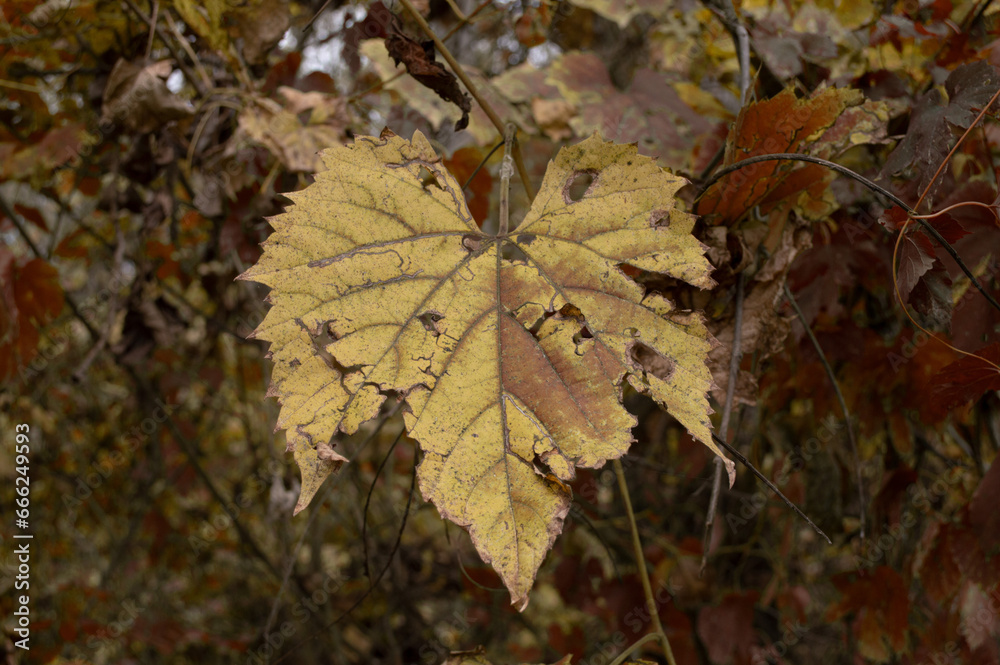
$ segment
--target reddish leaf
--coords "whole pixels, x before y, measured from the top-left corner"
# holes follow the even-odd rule
[[[471,213],[481,228],[488,215],[490,208],[490,194],[493,188],[493,179],[488,169],[484,167],[480,169],[464,191],[472,195],[467,197],[467,202]],[[451,158],[445,160],[445,164],[455,177],[457,181],[464,184],[482,162],[485,156],[483,152],[474,147],[466,147],[455,151]]]
[[[52,321],[63,307],[63,294],[55,268],[43,260],[35,258],[20,266],[9,252],[0,251],[0,381],[7,379],[35,358],[40,337],[39,329]]]
[[[718,607],[704,607],[698,615],[697,631],[708,652],[709,658],[712,662],[721,665],[733,663],[750,663],[750,649],[759,642],[753,626],[754,608],[758,596],[758,592],[748,592],[744,594],[728,594]]]
[[[905,648],[910,606],[909,591],[905,582],[897,571],[882,565],[868,575],[858,576],[853,573],[843,573],[832,577],[833,584],[842,594],[841,600],[829,609],[826,616],[828,621],[835,621],[849,614],[854,616],[853,627],[861,654],[865,657],[883,662],[889,660],[892,652],[900,652]]]
[[[935,260],[933,254],[928,252],[926,247],[909,233],[903,239],[899,250],[897,279],[900,295],[904,303],[908,300],[910,294],[919,279],[931,269]]]
[[[82,228],[74,231],[65,237],[57,246],[54,252],[55,255],[66,258],[83,258],[88,256],[88,249],[82,240],[86,237],[86,231]]]
[[[927,220],[936,231],[949,243],[954,243],[970,233],[951,215],[946,213],[937,217]]]
[[[88,136],[85,126],[81,124],[69,124],[49,131],[43,135],[37,137],[27,146],[7,156],[0,154],[4,158],[0,162],[0,180],[11,178],[24,178],[36,173],[49,172],[71,160],[79,154],[84,138]]]
[[[20,204],[14,204],[14,211],[26,219],[40,228],[45,231],[49,230],[43,216],[41,214],[36,208],[27,206]]]
[[[956,593],[961,581],[961,572],[952,556],[946,538],[950,526],[934,521],[924,533],[917,551],[913,569],[915,576],[919,578],[928,596],[933,600],[942,605]]]
[[[941,409],[948,410],[977,398],[989,391],[1000,390],[1000,370],[981,359],[984,358],[995,364],[1000,364],[1000,343],[994,343],[975,352],[979,357],[965,357],[943,368],[935,377],[937,384],[932,398],[938,402]]]
[[[727,166],[753,156],[786,152],[800,152],[807,138],[830,127],[847,107],[862,102],[861,95],[855,91],[828,88],[807,99],[797,99],[791,90],[786,90],[770,99],[745,106],[729,134],[724,164]],[[767,197],[793,170],[786,162],[768,161],[749,166],[734,173],[712,186],[702,198],[696,210],[698,214],[715,216],[717,223],[732,224]]]
[[[1000,547],[1000,511],[996,510],[1000,502],[1000,464],[993,463],[983,478],[972,499],[969,504],[968,519],[973,531],[978,534],[984,551],[987,556],[996,556]]]
[[[551,20],[547,5],[543,4],[539,8],[526,7],[522,16],[518,18],[515,24],[515,33],[519,42],[523,45],[530,48],[546,42],[546,34]]]
[[[902,229],[909,215],[901,206],[895,205],[882,213],[879,218],[879,222],[891,231],[898,231]]]
[[[918,172],[917,186],[922,190],[928,185],[938,166],[951,148],[960,128],[966,129],[1000,86],[1000,76],[994,66],[985,61],[960,66],[950,74],[945,84],[947,103],[937,89],[928,92],[915,106],[911,115],[910,125],[906,135],[887,160],[883,168],[883,174],[895,175],[914,165]]]

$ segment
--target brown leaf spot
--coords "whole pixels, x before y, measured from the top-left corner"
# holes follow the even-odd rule
[[[655,210],[651,212],[649,221],[652,228],[669,228],[670,222],[670,212],[666,210]]]

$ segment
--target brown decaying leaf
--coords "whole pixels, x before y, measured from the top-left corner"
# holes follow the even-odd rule
[[[818,92],[808,99],[797,99],[791,90],[785,90],[772,98],[744,107],[730,132],[727,142],[724,164],[727,166],[757,155],[799,151],[812,148],[819,137],[836,122],[845,109],[862,103],[864,97],[856,90],[829,88]],[[766,199],[774,200],[773,191],[798,168],[798,164],[770,161],[756,164],[731,174],[711,187],[700,200],[695,212],[708,217],[711,222],[731,225],[742,218]],[[797,194],[803,187],[796,187],[790,191]]]
[[[996,343],[975,351],[975,355],[983,357],[964,357],[947,366],[936,375],[934,394],[931,398],[937,409],[949,410],[975,399],[990,391],[1000,390],[1000,372],[994,366],[984,362],[983,358],[1000,365],[1000,343]]]
[[[853,629],[861,655],[877,662],[888,662],[893,652],[899,653],[906,645],[906,636],[909,626],[910,599],[908,585],[897,571],[886,566],[881,566],[860,576],[850,573],[843,573],[833,577],[833,583],[843,597],[828,610],[826,616],[828,621],[835,621],[848,614],[854,615]]]
[[[401,62],[405,65],[408,74],[423,85],[434,91],[443,99],[457,105],[462,110],[462,115],[455,125],[455,131],[463,130],[468,126],[471,101],[468,95],[463,92],[455,76],[440,63],[436,62],[433,42],[419,43],[402,33],[398,25],[394,23],[391,27],[391,33],[385,38],[385,46],[388,53],[397,65]]]
[[[130,131],[138,133],[148,133],[171,121],[191,117],[195,110],[190,103],[171,92],[166,85],[166,80],[172,72],[172,60],[163,60],[153,63],[131,62],[120,58],[112,70],[105,88],[103,97],[101,123],[121,123]]]
[[[40,338],[40,329],[52,321],[62,308],[64,297],[55,268],[42,259],[34,259],[21,264],[6,250],[0,249],[0,381],[5,380],[30,363],[36,356]]]
[[[262,0],[258,3],[251,3],[238,14],[237,22],[239,33],[243,40],[242,54],[249,64],[259,64],[265,62],[268,55],[283,37],[290,23],[289,0]]]

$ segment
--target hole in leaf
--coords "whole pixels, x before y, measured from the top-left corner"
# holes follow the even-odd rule
[[[579,345],[585,340],[593,338],[593,335],[585,325],[573,336],[573,340],[575,344]]]
[[[464,236],[463,235],[462,244],[465,249],[470,252],[477,252],[481,249],[482,241],[479,236],[469,234]]]
[[[631,346],[630,353],[633,361],[639,365],[648,373],[664,381],[669,381],[674,373],[677,364],[671,359],[661,354],[654,349],[640,342],[637,342]]]
[[[417,317],[421,322],[425,329],[435,337],[439,336],[440,332],[437,328],[436,324],[445,317],[434,310],[425,312]]]
[[[536,234],[524,233],[516,236],[516,242],[525,246],[529,246],[536,238]]]
[[[424,189],[428,189],[431,185],[435,186],[439,189],[443,189],[443,188],[432,171],[421,165],[418,175]]]
[[[503,257],[513,262],[526,263],[528,262],[528,258],[525,252],[513,243],[508,242],[504,244],[503,253]]]
[[[580,201],[590,190],[597,179],[597,173],[591,169],[584,171],[577,171],[567,180],[563,190],[563,194],[564,200],[567,204]]]

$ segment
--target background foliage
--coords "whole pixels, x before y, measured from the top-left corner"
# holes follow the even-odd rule
[[[484,646],[493,662],[609,662],[649,628],[621,502],[609,470],[579,473],[566,530],[542,567],[527,610],[517,614],[495,575],[477,559],[466,534],[441,522],[432,506],[410,497],[415,451],[390,403],[376,424],[337,444],[351,463],[329,480],[308,511],[291,520],[300,475],[277,434],[265,345],[246,338],[266,312],[263,287],[233,280],[258,258],[267,222],[318,167],[317,150],[357,134],[425,132],[461,183],[486,159],[465,190],[480,224],[495,224],[499,156],[486,157],[500,136],[476,103],[464,130],[454,130],[464,112],[403,72],[385,49],[394,21],[410,38],[426,39],[397,7],[332,2],[311,25],[321,3],[282,0],[13,1],[0,7],[0,421],[6,443],[22,421],[32,430],[32,651],[17,651],[9,619],[4,625],[6,662],[162,663],[313,662],[437,663],[452,650]],[[997,373],[914,330],[894,296],[891,256],[902,218],[872,192],[817,166],[768,161],[736,172],[699,194],[712,171],[754,154],[796,152],[832,159],[876,180],[907,202],[924,213],[975,200],[932,221],[989,292],[1000,292],[995,123],[977,125],[937,178],[937,168],[1000,85],[1000,16],[990,2],[745,2],[738,11],[689,1],[431,2],[419,7],[499,115],[514,122],[534,186],[558,148],[596,132],[629,143],[695,183],[685,190],[719,285],[708,292],[647,279],[646,286],[706,315],[720,346],[712,355],[717,411],[725,400],[739,278],[743,275],[742,363],[728,435],[742,451],[832,537],[829,546],[742,470],[703,543],[713,471],[709,453],[647,399],[631,393],[627,404],[640,419],[626,467],[660,609],[678,663],[833,662],[1000,663],[1000,528],[994,511],[1000,491]],[[919,323],[956,347],[999,361],[997,315],[948,255],[911,224],[900,246],[899,289]],[[832,367],[857,433],[858,470],[832,382],[784,292],[787,284]],[[755,83],[741,111],[739,51],[730,29],[748,29]],[[6,529],[0,583],[5,618],[14,610],[12,545]],[[4,506],[13,505],[13,444],[0,460]],[[528,208],[523,189],[513,186],[512,220]],[[650,642],[645,657],[664,658]]]

